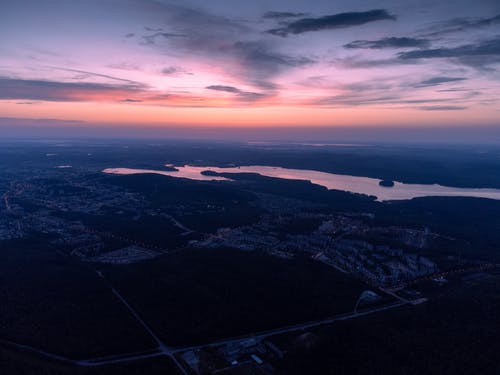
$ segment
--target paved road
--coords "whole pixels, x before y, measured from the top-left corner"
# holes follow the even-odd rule
[[[230,338],[199,345],[175,348],[169,347],[162,343],[151,330],[121,296],[114,288],[113,291],[122,302],[126,305],[129,310],[158,343],[158,348],[147,351],[121,354],[110,356],[79,360],[75,360],[71,359],[28,346],[4,340],[0,340],[0,344],[2,344],[52,360],[78,366],[91,367],[122,363],[161,356],[169,356],[184,374],[189,375],[174,355],[185,351],[236,343],[250,339],[254,339],[260,341],[268,337],[280,334],[303,330],[316,327],[323,325],[328,325],[338,321],[348,320],[384,311],[405,305],[406,303],[398,301],[387,305],[376,307],[362,311],[336,315],[329,318],[263,331]]]
[[[166,353],[171,353],[172,349],[164,344],[152,330],[144,321],[138,314],[128,303],[119,293],[115,288],[110,288],[115,295],[126,307],[129,311],[155,341],[157,344],[160,351]]]
[[[120,294],[112,287],[113,292],[154,339],[158,344],[158,348],[149,352],[143,353],[135,353],[119,355],[111,357],[98,358],[80,361],[75,361],[48,353],[39,351],[43,355],[48,354],[50,358],[61,360],[84,366],[94,366],[127,362],[140,359],[164,355],[172,358],[184,374],[187,374],[175,357],[175,354],[191,350],[195,350],[204,348],[237,343],[245,340],[252,339],[259,341],[271,336],[332,324],[338,321],[348,320],[384,311],[406,305],[412,302],[398,295],[390,290],[380,288],[380,290],[394,297],[397,301],[386,305],[375,307],[361,311],[340,314],[329,318],[297,324],[264,331],[256,332],[199,345],[175,348],[167,346],[161,341]],[[440,273],[441,275],[459,272],[469,271],[472,269],[461,269]],[[487,264],[477,268],[490,268],[500,266],[497,264]],[[103,276],[98,272],[101,278]]]
[[[328,318],[257,332],[215,341],[209,343],[198,345],[174,348],[166,345],[159,338],[148,325],[118,291],[111,285],[109,285],[114,294],[154,340],[157,344],[157,348],[146,351],[120,354],[109,356],[78,360],[68,358],[32,347],[0,339],[0,343],[19,350],[32,353],[45,358],[77,366],[90,367],[101,366],[128,362],[161,356],[166,356],[172,359],[179,369],[185,375],[189,375],[177,359],[175,355],[186,351],[237,343],[245,340],[252,339],[259,341],[271,336],[308,329],[324,325],[328,325],[338,321],[348,320],[384,311],[402,306],[408,304],[408,301],[400,298],[395,302],[383,306],[373,307],[369,309],[336,315]],[[108,283],[103,275],[100,271],[96,271],[97,275]]]
[[[90,367],[95,366],[100,366],[112,364],[128,362],[140,360],[150,358],[162,356],[167,355],[159,349],[154,349],[149,351],[116,355],[111,356],[107,357],[102,357],[84,360],[76,360],[71,363],[80,366]]]
[[[210,343],[193,346],[178,348],[173,350],[173,353],[177,353],[186,351],[199,349],[203,348],[235,343],[250,339],[254,339],[259,341],[268,337],[281,334],[308,329],[324,325],[328,325],[338,321],[348,320],[391,309],[399,307],[408,304],[405,302],[398,301],[389,304],[365,310],[364,311],[341,314],[325,319],[307,322],[283,327],[244,335],[221,340],[215,341]]]
[[[112,291],[133,316],[143,327],[158,345],[157,349],[150,352],[142,353],[135,353],[131,355],[119,355],[112,357],[89,359],[91,360],[78,361],[77,365],[84,366],[96,366],[108,364],[113,364],[126,362],[159,356],[161,355],[170,357],[184,375],[189,375],[174,355],[174,349],[168,346],[164,343],[160,339],[149,326],[119,292],[111,285],[110,286]],[[96,270],[97,275],[107,282],[107,281],[101,271]]]
[[[37,355],[38,356],[43,357],[47,359],[70,364],[74,364],[75,361],[65,357],[36,348],[7,340],[0,339],[0,345],[1,345],[7,348],[15,349],[19,351]]]
[[[380,287],[379,286],[379,290],[395,298],[403,303],[407,303],[411,302],[409,300],[402,297],[395,293],[394,291]]]

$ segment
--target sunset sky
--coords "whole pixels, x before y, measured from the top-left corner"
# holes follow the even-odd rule
[[[77,1],[1,0],[0,8],[0,125],[13,121],[21,127],[24,119],[76,120],[93,126],[125,124],[129,126],[228,126],[232,127],[319,126],[455,126],[500,125],[500,1],[496,0],[431,0],[392,0],[380,1],[358,0],[255,0],[251,1],[207,0],[168,1],[164,0],[95,0]]]

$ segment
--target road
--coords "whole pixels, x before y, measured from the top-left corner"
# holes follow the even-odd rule
[[[393,291],[388,289],[382,288],[384,287],[379,287],[379,290],[393,297],[403,303],[409,303],[410,301],[400,296]]]
[[[97,275],[109,285],[113,293],[127,309],[131,314],[142,326],[145,330],[154,340],[158,345],[157,349],[147,352],[127,354],[111,356],[112,357],[97,358],[86,360],[75,361],[75,364],[82,366],[99,366],[127,362],[160,356],[162,355],[170,357],[179,369],[184,375],[189,375],[174,355],[174,349],[168,346],[160,340],[160,339],[149,326],[126,300],[105,278],[101,271],[96,270]]]
[[[328,318],[286,326],[282,327],[243,335],[215,341],[209,343],[198,345],[175,348],[165,345],[120,294],[111,286],[113,292],[158,344],[158,349],[145,353],[136,353],[113,356],[114,357],[97,358],[81,361],[75,361],[75,364],[86,366],[95,366],[120,363],[146,358],[163,355],[172,358],[182,372],[187,374],[182,366],[176,359],[175,354],[191,350],[196,350],[209,347],[232,344],[251,339],[260,341],[270,336],[304,330],[324,325],[329,325],[339,321],[349,320],[403,306],[409,304],[414,304],[413,302],[400,296],[391,290],[380,288],[381,291],[395,298],[396,301],[386,305],[374,307],[360,311],[356,311],[337,315]],[[474,267],[474,270],[481,269],[488,269],[500,266],[497,264],[484,264],[478,267]],[[468,268],[443,272],[438,275],[448,275],[452,273],[472,271]],[[97,271],[99,276],[104,278],[102,274]]]
[[[5,340],[0,340],[0,344],[49,359],[77,366],[90,367],[100,366],[123,363],[144,359],[162,356],[166,356],[172,359],[182,373],[188,375],[187,372],[177,359],[175,355],[186,351],[237,343],[245,340],[252,339],[259,341],[271,336],[303,330],[325,325],[329,325],[339,321],[349,320],[399,307],[405,305],[406,303],[399,301],[358,312],[345,313],[324,319],[297,324],[269,330],[257,332],[225,339],[199,345],[174,348],[166,346],[154,333],[119,293],[113,289],[115,294],[129,310],[132,314],[143,326],[147,331],[158,343],[158,348],[147,351],[121,354],[110,356],[79,360],[75,360],[51,353],[32,347]]]
[[[102,366],[130,362],[154,357],[165,356],[170,358],[184,375],[189,375],[182,364],[177,360],[176,355],[186,351],[231,344],[236,344],[245,340],[253,339],[259,341],[271,336],[304,330],[325,325],[329,325],[339,321],[349,320],[411,304],[412,302],[398,295],[392,290],[380,288],[385,293],[394,297],[396,301],[382,306],[374,307],[360,311],[355,311],[337,315],[328,318],[291,325],[273,329],[232,337],[203,344],[183,347],[171,347],[165,344],[119,292],[107,281],[102,272],[95,270],[96,274],[109,286],[112,292],[134,318],[153,339],[158,344],[156,348],[141,352],[125,353],[109,356],[77,360],[68,358],[36,348],[6,340],[0,339],[0,344],[17,350],[34,354],[47,359],[77,366],[88,367]],[[435,277],[448,275],[452,273],[469,272],[473,269],[478,270],[491,269],[500,265],[488,263],[476,267],[456,269],[431,275],[421,279],[417,279],[413,282]]]
[[[187,235],[195,232],[195,231],[189,228],[184,225],[174,217],[170,215],[167,215],[168,218],[180,229],[184,231],[181,235]]]
[[[97,276],[103,280],[110,288],[112,292],[134,318],[153,339],[158,344],[156,348],[146,351],[120,354],[94,358],[77,360],[68,358],[32,347],[4,340],[0,340],[0,344],[8,345],[9,347],[34,354],[48,359],[77,366],[88,367],[102,366],[106,365],[123,363],[161,356],[170,357],[184,375],[188,375],[182,364],[177,360],[176,355],[186,351],[237,343],[246,340],[252,339],[256,341],[260,341],[271,336],[304,330],[325,325],[329,325],[339,321],[349,320],[403,306],[411,302],[398,296],[390,291],[382,290],[398,299],[397,301],[381,306],[374,307],[360,311],[355,311],[337,315],[327,318],[282,327],[228,338],[203,344],[176,348],[168,346],[159,338],[151,328],[119,292],[110,284],[101,271],[95,270]]]
[[[152,330],[144,321],[138,314],[128,303],[119,293],[115,288],[110,288],[115,295],[125,306],[134,317],[143,327],[153,339],[154,339],[158,346],[158,350],[165,353],[170,353],[172,349],[164,344]]]
[[[236,343],[250,339],[254,339],[260,341],[268,337],[281,334],[304,330],[324,325],[329,325],[339,321],[348,320],[395,308],[405,305],[407,303],[398,301],[386,305],[375,307],[359,312],[355,312],[340,314],[329,318],[292,325],[274,329],[253,333],[221,340],[205,344],[174,349],[173,353],[183,352],[186,351],[200,349],[207,347],[211,347]]]
[[[475,265],[468,267],[460,267],[443,271],[441,271],[421,277],[411,280],[407,281],[400,285],[392,288],[394,290],[406,287],[423,281],[427,281],[451,276],[455,274],[467,273],[472,272],[480,272],[496,268],[500,268],[500,264],[494,263],[483,263]]]

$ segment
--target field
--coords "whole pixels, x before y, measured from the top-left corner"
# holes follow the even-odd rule
[[[306,259],[286,260],[255,252],[245,252],[233,249],[185,249],[180,253],[165,256],[154,261],[125,266],[104,268],[103,272],[110,281],[168,345],[187,345],[205,343],[215,340],[327,317],[334,314],[351,311],[363,288],[362,284],[327,266]]]

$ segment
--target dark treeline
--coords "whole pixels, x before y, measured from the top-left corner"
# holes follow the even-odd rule
[[[500,299],[498,292],[500,285],[500,274],[484,274],[470,280],[465,279],[459,288],[451,288],[436,294],[425,304],[419,305],[339,323],[315,332],[317,345],[307,351],[292,340],[285,360],[279,364],[280,374],[295,375],[303,374],[380,375],[440,375],[444,374],[465,375],[473,374],[494,375],[500,373],[498,358],[500,343],[498,339]]]

